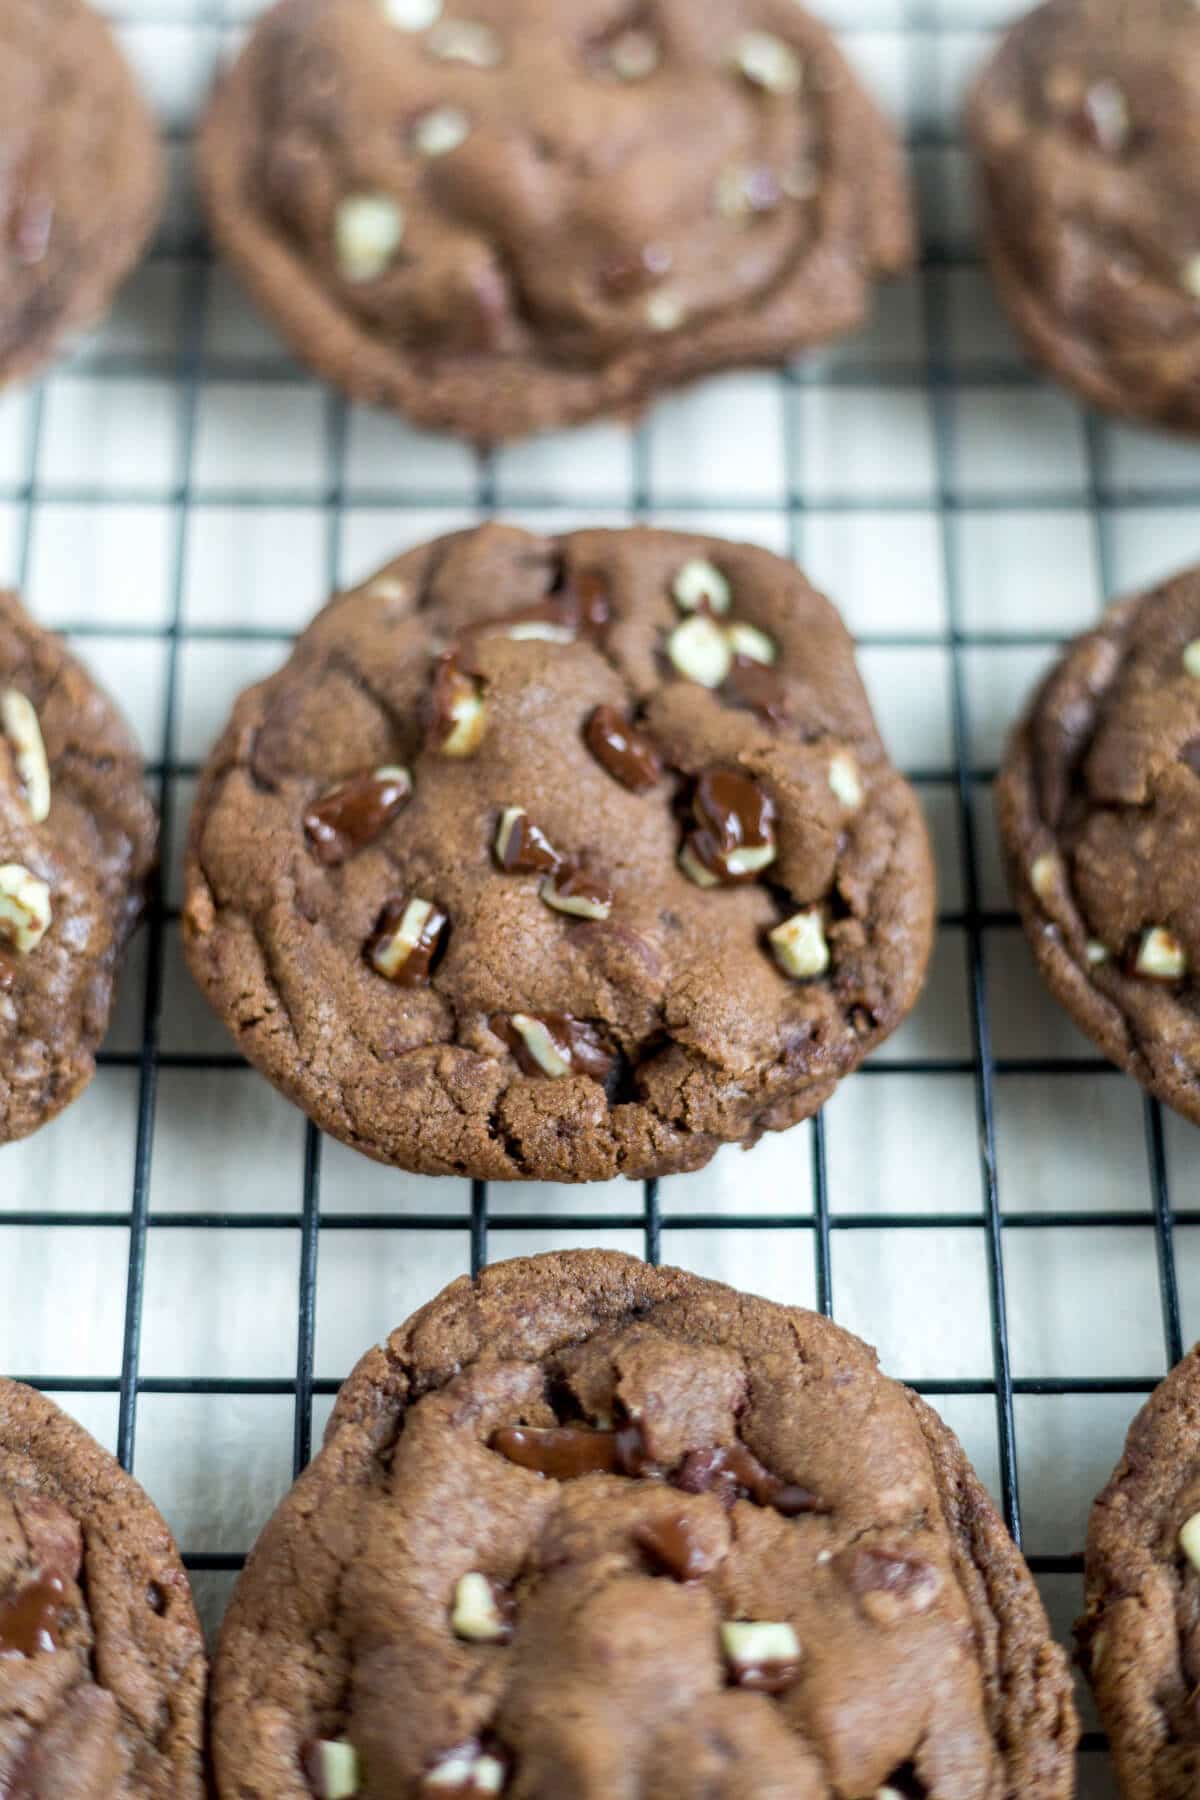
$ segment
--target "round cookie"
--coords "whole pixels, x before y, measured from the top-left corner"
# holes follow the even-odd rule
[[[163,164],[155,127],[108,25],[82,0],[5,0],[0,16],[0,143],[5,171],[0,208],[0,381],[25,374],[46,360],[66,333],[87,326],[104,313],[118,284],[135,263],[160,213],[164,182]]]
[[[987,253],[1002,298],[1031,353],[1097,406],[1191,430],[1200,428],[1200,159],[1200,13],[1190,0],[1049,0],[1012,27],[975,86],[967,122],[981,171]]]
[[[1132,1424],[1120,1463],[1092,1509],[1086,1553],[1086,1611],[1077,1628],[1080,1658],[1093,1687],[1125,1800],[1180,1800],[1195,1793],[1200,1779],[1200,1640],[1196,1631],[1200,1613],[1200,1350],[1197,1346],[1161,1383]]]
[[[1200,961],[1200,572],[1192,571],[1110,609],[1098,627],[1075,641],[1036,694],[1028,714],[1013,735],[997,790],[1000,827],[1016,903],[1043,976],[1055,996],[1108,1056],[1169,1105],[1200,1122],[1200,1036],[1195,983]]]
[[[183,931],[192,972],[247,1056],[330,1133],[382,1160],[424,1173],[570,1181],[649,1176],[702,1166],[723,1142],[748,1142],[810,1115],[912,1007],[927,966],[934,884],[925,828],[913,792],[885,757],[840,619],[794,567],[759,549],[663,531],[582,532],[551,540],[493,524],[416,549],[318,615],[281,673],[242,696],[202,778],[190,835]]]
[[[12,594],[0,594],[0,1143],[27,1136],[69,1104],[94,1076],[96,1051],[107,1030],[122,953],[143,909],[157,844],[156,818],[143,790],[141,761],[131,734],[114,706],[58,638],[37,628]]]
[[[186,1575],[168,1529],[142,1490],[86,1432],[39,1392],[0,1379],[0,1791],[10,1800],[203,1800],[205,1650]]]
[[[362,1360],[339,1395],[321,1454],[284,1501],[254,1549],[225,1619],[214,1675],[214,1752],[220,1800],[504,1793],[525,1800],[667,1800],[901,1795],[939,1800],[1046,1800],[1072,1794],[1076,1725],[1065,1655],[1053,1642],[1031,1577],[953,1435],[918,1397],[880,1374],[873,1351],[826,1319],[610,1252],[580,1251],[508,1262],[454,1284]]]
[[[425,425],[492,442],[642,405],[657,389],[723,366],[781,358],[861,324],[874,280],[910,266],[913,220],[899,143],[825,29],[789,0],[577,0],[558,8],[527,0],[284,0],[262,20],[241,59],[218,87],[201,138],[201,174],[216,241],[300,356],[356,398],[393,407]]]

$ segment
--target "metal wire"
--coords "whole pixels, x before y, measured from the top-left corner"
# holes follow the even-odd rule
[[[1144,1205],[1121,1211],[1004,1211],[995,1124],[996,1079],[1007,1076],[1116,1075],[1099,1056],[998,1058],[993,1050],[984,949],[986,934],[1016,917],[982,905],[975,811],[996,771],[972,766],[967,650],[1040,648],[1057,642],[1057,633],[970,631],[964,623],[955,523],[960,512],[1049,511],[1079,504],[1078,490],[974,494],[965,503],[953,484],[955,399],[967,385],[1028,389],[1034,377],[1024,368],[975,362],[965,374],[947,354],[947,277],[976,261],[971,253],[933,244],[923,254],[920,279],[924,355],[920,365],[797,367],[782,373],[788,492],[782,506],[793,552],[801,560],[805,498],[799,460],[800,400],[808,384],[927,391],[934,425],[936,511],[947,605],[947,629],[923,634],[867,633],[859,641],[870,647],[932,648],[946,652],[950,668],[954,763],[907,771],[919,788],[950,787],[961,849],[962,907],[940,918],[963,937],[971,1020],[970,1055],[877,1061],[855,1079],[908,1075],[934,1082],[967,1075],[974,1085],[980,1207],[899,1215],[840,1211],[832,1203],[824,1121],[818,1117],[811,1132],[812,1211],[719,1213],[670,1212],[669,1231],[811,1232],[817,1307],[834,1314],[836,1245],[843,1233],[940,1229],[979,1235],[985,1247],[990,1315],[991,1375],[977,1379],[929,1379],[912,1384],[929,1396],[985,1396],[995,1406],[1001,1497],[1006,1518],[1018,1538],[1021,1524],[1016,1397],[1149,1393],[1163,1370],[1128,1379],[1014,1378],[1007,1326],[1005,1249],[1015,1233],[1053,1229],[1154,1229],[1161,1293],[1165,1367],[1179,1358],[1183,1344],[1174,1233],[1200,1225],[1200,1208],[1173,1207],[1158,1104],[1145,1103],[1149,1188]],[[43,1391],[119,1395],[118,1452],[125,1467],[133,1466],[140,1398],[150,1395],[284,1396],[294,1401],[293,1466],[298,1471],[311,1457],[314,1399],[334,1394],[338,1383],[314,1376],[319,1257],[325,1234],[342,1231],[465,1234],[472,1272],[486,1265],[492,1224],[512,1233],[637,1231],[648,1259],[659,1260],[664,1224],[656,1181],[620,1213],[491,1212],[487,1183],[471,1184],[468,1211],[430,1214],[405,1210],[405,1176],[395,1175],[395,1211],[384,1214],[321,1211],[321,1135],[307,1126],[301,1187],[291,1211],[150,1211],[159,1079],[164,1070],[230,1070],[245,1067],[237,1055],[164,1051],[161,1044],[166,934],[178,914],[161,903],[151,912],[141,1042],[137,1051],[107,1051],[100,1063],[137,1073],[136,1146],[128,1211],[0,1211],[0,1232],[12,1227],[124,1230],[130,1234],[121,1365],[111,1376],[33,1376]],[[148,1378],[139,1371],[148,1235],[178,1229],[278,1232],[299,1240],[295,1376],[290,1379]],[[159,759],[149,769],[161,804],[168,864],[172,783],[197,771],[174,753],[183,640],[277,641],[280,633],[247,627],[184,625],[184,574],[192,512],[197,413],[205,382],[295,380],[290,366],[208,355],[203,338],[212,259],[204,242],[159,247],[185,273],[182,324],[174,355],[95,354],[83,365],[90,380],[169,376],[179,390],[178,477],[167,497],[175,519],[168,623],[147,628],[81,619],[68,624],[71,634],[158,640],[167,648]],[[326,514],[328,586],[337,586],[346,496],[347,411],[332,394],[326,401],[326,480],[315,502]],[[18,573],[29,572],[45,399],[33,398],[24,479],[0,487],[0,497],[21,509]],[[1095,425],[1088,422],[1087,492],[1105,595],[1112,594],[1111,506]],[[381,488],[353,495],[356,510],[461,508],[463,494]],[[54,502],[119,507],[164,500],[161,490],[54,486]],[[820,498],[821,512],[930,513],[930,500],[882,495]],[[233,508],[313,508],[313,494],[206,490],[205,505]],[[1123,512],[1197,506],[1200,489],[1176,484],[1168,492],[1120,490]],[[653,515],[648,442],[644,430],[635,437],[632,513],[639,520]],[[760,499],[706,495],[702,501],[671,497],[671,512],[769,510]],[[909,0],[903,29],[919,44],[946,27],[933,6]],[[496,508],[498,486],[491,458],[478,458],[474,499],[481,514]],[[505,502],[569,519],[577,503],[532,492]],[[121,15],[140,24],[178,24],[179,13],[130,0]],[[236,1570],[240,1556],[208,1551],[185,1558],[193,1571]],[[1032,1557],[1040,1574],[1078,1574],[1080,1556]],[[227,30],[220,0],[201,0],[199,24],[207,31]],[[944,135],[920,131],[913,147],[940,148]]]

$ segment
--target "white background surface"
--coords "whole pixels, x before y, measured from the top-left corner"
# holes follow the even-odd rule
[[[834,1314],[878,1345],[887,1370],[922,1382],[968,1381],[979,1391],[935,1398],[998,1493],[997,1427],[978,1101],[992,1099],[1013,1375],[1028,1388],[1045,1379],[1149,1385],[1167,1366],[1149,1171],[1160,1128],[1172,1204],[1190,1208],[1200,1160],[1196,1132],[1145,1107],[1136,1087],[1105,1068],[1040,989],[998,873],[989,782],[1014,711],[1060,637],[1094,618],[1104,597],[1194,559],[1200,450],[1086,417],[1022,366],[974,258],[965,162],[954,141],[961,84],[1009,7],[976,0],[837,0],[823,9],[912,140],[924,218],[926,268],[885,295],[872,332],[788,374],[732,374],[662,403],[635,436],[609,425],[507,450],[482,466],[469,451],[339,401],[301,374],[203,249],[187,175],[186,128],[215,64],[256,1],[125,0],[107,5],[172,134],[173,202],[158,245],[105,324],[39,388],[0,396],[0,576],[19,582],[42,620],[65,628],[126,706],[166,792],[171,907],[192,779],[237,690],[272,668],[328,590],[414,542],[495,510],[540,528],[645,518],[754,539],[798,557],[863,637],[862,666],[893,753],[919,780],[937,842],[944,919],[928,994],[914,1018],[827,1110],[824,1129]],[[54,1384],[64,1404],[115,1446],[129,1269],[144,1277],[135,1467],[192,1556],[220,1560],[244,1552],[290,1478],[306,1133],[302,1117],[246,1068],[188,1066],[230,1049],[188,984],[168,919],[160,984],[143,935],[128,974],[105,1068],[80,1104],[0,1166],[0,1368]],[[321,1218],[358,1214],[359,1226],[319,1233],[313,1370],[333,1383],[367,1345],[469,1264],[469,1187],[407,1178],[324,1142],[317,1150]],[[663,1257],[784,1300],[816,1299],[812,1125],[661,1187]],[[1026,1550],[1037,1559],[1068,1560],[1080,1550],[1088,1502],[1112,1468],[1139,1392],[1017,1393],[1014,1408]],[[540,1187],[491,1191],[491,1256],[588,1241],[643,1249],[641,1189],[615,1184],[586,1191]],[[1185,1342],[1200,1334],[1200,1234],[1182,1225],[1173,1234]],[[974,1056],[970,970],[977,941],[995,1066],[983,1081]],[[1068,1632],[1080,1581],[1069,1567],[1040,1575],[1057,1630]],[[955,764],[963,749],[977,848],[971,912]],[[168,1224],[178,1214],[283,1216],[275,1229]],[[195,1578],[208,1621],[216,1619],[232,1576],[207,1568]],[[1111,1793],[1099,1751],[1083,1757],[1083,1793]],[[216,1378],[240,1386],[217,1396],[169,1390]],[[1048,1211],[1089,1215],[1085,1225],[1037,1227]],[[441,1216],[445,1229],[397,1229],[415,1213]],[[1057,1066],[1026,1074],[1005,1065],[1029,1057]],[[147,1017],[163,1055],[141,1055]],[[918,1229],[888,1229],[896,1215],[927,1217]],[[736,1229],[748,1208],[771,1227]],[[62,1223],[17,1222],[41,1209]],[[550,1215],[590,1222],[551,1230]]]

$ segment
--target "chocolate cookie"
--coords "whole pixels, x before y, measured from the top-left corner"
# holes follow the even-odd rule
[[[205,1790],[202,1765],[205,1656],[186,1575],[168,1529],[142,1490],[86,1432],[43,1396],[18,1384],[0,1380],[0,1793],[8,1800],[202,1800]]]
[[[133,266],[159,215],[163,191],[163,165],[154,125],[107,24],[81,0],[5,0],[0,12],[0,359],[0,381],[22,374],[46,360],[65,333],[89,325],[106,310],[115,288]]]
[[[733,363],[777,359],[860,324],[874,278],[903,271],[912,259],[912,217],[898,142],[825,30],[788,0],[584,0],[559,8],[531,0],[284,0],[268,13],[214,98],[201,141],[202,175],[215,238],[301,357],[357,397],[479,440],[500,440],[639,405],[666,385]]]
[[[1080,1656],[1095,1692],[1125,1800],[1184,1800],[1200,1791],[1200,1424],[1200,1347],[1192,1350],[1155,1391],[1131,1427],[1121,1461],[1091,1513],[1086,1562],[1086,1612],[1077,1629]]]
[[[987,250],[999,291],[1031,353],[1097,406],[1193,430],[1200,426],[1200,166],[1195,147],[1200,126],[1200,12],[1191,0],[1048,0],[1011,29],[977,84],[969,109],[969,128],[981,169]]]
[[[826,1319],[613,1253],[586,1251],[512,1261],[456,1283],[361,1361],[340,1394],[320,1455],[284,1501],[254,1550],[226,1617],[214,1677],[215,1759],[220,1800],[509,1794],[522,1800],[829,1799],[840,1796],[1047,1800],[1072,1793],[1076,1726],[1065,1655],[1052,1641],[1032,1579],[954,1437],[922,1400],[880,1374],[873,1351]]]
[[[318,615],[281,674],[243,695],[201,782],[191,833],[183,930],[192,971],[247,1056],[330,1133],[382,1160],[425,1173],[573,1181],[656,1174],[702,1166],[723,1142],[747,1142],[810,1115],[913,1005],[930,953],[933,889],[927,837],[913,792],[886,760],[840,619],[794,568],[758,548],[654,531],[582,532],[554,540],[492,525],[416,549]]]
[[[999,820],[1016,901],[1044,978],[1054,994],[1105,1053],[1164,1101],[1200,1121],[1200,1024],[1195,1006],[1200,963],[1200,572],[1190,572],[1148,594],[1113,607],[1098,627],[1075,641],[1036,695],[1031,710],[1013,736],[998,787]]]
[[[107,1030],[122,951],[142,912],[157,839],[155,815],[143,791],[141,759],[117,710],[58,638],[38,629],[12,594],[0,594],[0,1143],[25,1136],[62,1110],[93,1077],[97,1048]]]

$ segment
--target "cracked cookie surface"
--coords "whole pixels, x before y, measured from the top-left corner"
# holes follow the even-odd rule
[[[1200,135],[1200,14],[1191,0],[1048,0],[1012,27],[977,83],[969,108],[969,131],[979,162],[984,199],[986,249],[1002,298],[1031,352],[1096,405],[1190,430],[1200,429]]]
[[[157,846],[157,821],[144,791],[141,759],[131,734],[114,706],[58,637],[39,629],[12,595],[0,594],[0,1143],[27,1136],[75,1099],[95,1073],[95,1055],[108,1027],[123,951],[142,913]]]
[[[284,0],[261,21],[241,59],[218,87],[202,136],[202,175],[215,238],[300,355],[359,398],[392,406],[424,424],[490,442],[642,405],[657,389],[729,364],[777,359],[860,325],[876,278],[905,270],[912,258],[912,216],[899,142],[824,28],[789,0],[576,0],[551,8],[526,0]]]
[[[205,1792],[202,1763],[205,1667],[203,1642],[182,1563],[165,1525],[141,1489],[85,1431],[40,1393],[0,1379],[0,1791],[10,1800],[201,1800]]]
[[[1125,1800],[1187,1800],[1200,1782],[1200,1722],[1196,1699],[1200,1669],[1200,1350],[1194,1348],[1159,1386],[1132,1424],[1120,1463],[1092,1509],[1086,1555],[1086,1612],[1077,1629],[1080,1657],[1094,1690]]]
[[[757,548],[659,531],[583,532],[552,540],[490,525],[415,550],[318,614],[281,673],[242,696],[202,780],[191,832],[184,928],[191,970],[248,1057],[328,1131],[378,1158],[423,1173],[576,1181],[701,1167],[723,1142],[747,1142],[810,1115],[910,1009],[931,948],[933,885],[927,836],[916,799],[881,747],[842,621],[794,567]]]
[[[1000,825],[1014,895],[1042,975],[1053,994],[1107,1056],[1168,1104],[1200,1122],[1200,1020],[1196,982],[1200,967],[1200,909],[1196,876],[1200,859],[1200,572],[1190,572],[1111,608],[1097,628],[1076,640],[1042,686],[1012,740],[996,793]]]
[[[82,0],[6,0],[0,19],[0,110],[4,174],[0,200],[0,379],[23,375],[47,359],[65,334],[91,324],[106,308],[115,289],[136,260],[157,219],[162,200],[163,166],[155,127],[108,25]]]
[[[918,1397],[880,1374],[872,1351],[828,1320],[613,1253],[586,1251],[514,1261],[458,1281],[362,1361],[341,1392],[320,1455],[282,1505],[255,1548],[226,1616],[214,1677],[214,1744],[221,1800],[299,1800],[322,1793],[320,1746],[333,1746],[361,1800],[498,1792],[518,1800],[824,1799],[885,1794],[936,1800],[1062,1800],[1073,1791],[1074,1712],[1065,1655],[1053,1642],[1031,1577],[950,1431]]]

